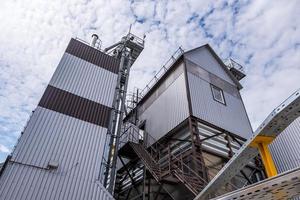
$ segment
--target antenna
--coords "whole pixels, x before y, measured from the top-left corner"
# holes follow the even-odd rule
[[[128,35],[129,34],[131,33],[132,24],[130,24],[129,29]]]

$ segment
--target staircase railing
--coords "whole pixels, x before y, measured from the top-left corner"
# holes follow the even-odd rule
[[[182,173],[196,178],[200,181],[203,186],[207,184],[207,181],[203,178],[189,166],[184,162],[184,158],[183,154],[188,150],[182,148],[179,144],[175,144],[172,146],[173,152],[169,145],[167,149],[165,145],[160,143],[153,137],[148,133],[144,131],[140,131],[138,127],[133,124],[126,122],[128,123],[124,123],[123,132],[120,137],[120,143],[121,141],[120,147],[122,147],[125,143],[130,142],[138,143],[144,146],[150,155],[153,160],[157,163],[160,169],[161,173],[161,177],[174,172],[178,169],[182,171]],[[167,150],[167,152],[162,152]]]
[[[167,160],[168,166],[167,164],[168,170],[169,172],[173,172],[174,169],[178,169],[182,171],[183,174],[192,175],[190,176],[196,177],[201,181],[203,185],[207,184],[207,181],[203,178],[189,166],[184,162],[184,153],[188,150],[183,149],[179,144],[173,144],[175,145],[171,148],[177,150],[173,153],[169,147],[166,157],[167,155]],[[148,147],[151,157],[154,157],[156,152],[158,159],[157,161],[162,169],[162,171],[165,171],[166,166],[162,163],[160,163],[161,160],[164,154],[160,152],[160,149],[165,149],[166,147],[160,143],[154,138],[149,134],[147,134],[148,138],[148,142],[150,138],[154,143]],[[156,147],[157,149],[158,147],[158,152],[157,152]],[[156,148],[154,148],[155,145]]]

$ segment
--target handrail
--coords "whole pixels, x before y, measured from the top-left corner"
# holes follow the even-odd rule
[[[153,136],[144,131],[145,135],[141,135],[140,130],[137,126],[129,122],[123,124],[124,130],[120,137],[121,137],[120,142],[124,144],[128,142],[133,142],[143,144],[145,148],[149,153],[151,158],[155,161],[158,166],[160,173],[158,176],[165,175],[164,172],[171,172],[174,170],[179,169],[183,175],[190,175],[196,177],[200,180],[202,185],[203,184],[205,185],[209,183],[203,178],[189,166],[183,161],[183,156],[184,152],[189,150],[184,149],[178,144],[175,143],[171,148],[179,150],[174,153],[178,155],[174,155],[169,148],[168,153],[162,153],[162,150],[167,148],[157,141]],[[232,187],[236,188],[235,184],[228,182]],[[213,170],[219,171],[220,169],[214,167]],[[206,159],[208,162],[213,163],[210,159]],[[120,148],[123,146],[119,144]],[[187,174],[186,172],[184,169],[187,169]],[[164,163],[166,159],[167,163]],[[201,160],[202,164],[205,164],[202,162]],[[176,166],[176,168],[173,167]]]
[[[244,67],[240,64],[235,61],[231,58],[227,58],[229,59],[225,59],[223,62],[229,69],[234,68],[238,70],[243,73],[245,73]]]
[[[124,37],[127,37],[127,39],[132,39],[130,40],[141,45],[144,45],[144,39],[141,38],[131,33],[129,33]]]
[[[170,151],[169,158],[171,162],[169,162],[170,165],[172,161],[174,164],[174,160],[175,160],[181,164],[183,166],[184,166],[191,172],[196,176],[201,179],[204,183],[207,183],[207,181],[200,176],[196,172],[183,162],[182,155],[182,154],[185,150],[181,148],[178,144],[175,144],[175,146],[179,149],[181,153],[180,153],[176,155],[175,156],[171,154],[171,153]],[[160,146],[165,147],[161,144],[154,138],[148,133],[146,134],[151,137],[155,142],[155,144],[158,144]],[[181,159],[177,157],[180,157],[181,155]],[[152,146],[153,145],[149,146],[152,147]],[[179,167],[178,165],[177,167]],[[170,166],[169,168],[171,168]]]
[[[160,143],[152,136],[148,133],[145,132],[146,138],[145,138],[140,134],[139,129],[138,127],[133,124],[126,122],[125,124],[124,122],[124,127],[128,126],[125,131],[122,135],[123,137],[119,140],[123,143],[130,142],[138,142],[139,144],[140,140],[142,140],[145,147],[150,155],[157,163],[161,171],[167,167],[169,168],[169,172],[170,171],[174,170],[172,169],[174,165],[171,166],[171,163],[175,164],[177,162],[180,164],[176,164],[177,168],[181,169],[184,173],[183,169],[185,167],[192,175],[197,177],[198,178],[205,184],[208,182],[204,179],[196,172],[183,162],[182,153],[187,150],[185,150],[181,148],[179,144],[176,144],[172,147],[178,148],[181,153],[175,155],[174,156],[170,150],[167,154],[168,166],[165,166],[164,163],[161,163],[162,155],[161,150],[166,148],[165,147],[165,146]],[[129,130],[133,130],[133,132],[131,131]],[[181,159],[179,158],[181,155]],[[124,133],[126,132],[127,134]]]
[[[140,93],[140,97],[144,97],[148,92],[156,83],[167,71],[175,62],[183,53],[185,51],[181,48],[183,47],[179,47],[172,55],[167,61],[159,70],[154,76],[148,83],[141,91]]]

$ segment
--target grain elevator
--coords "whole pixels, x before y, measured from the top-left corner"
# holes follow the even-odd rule
[[[142,196],[146,199],[193,199],[217,173],[252,134],[252,129],[239,91],[242,87],[239,81],[245,76],[242,66],[230,59],[226,66],[208,44],[185,52],[180,49],[172,56],[170,61],[161,70],[147,87],[137,94],[136,103],[125,117],[119,152],[119,168],[116,182],[115,193],[115,199],[134,199]],[[235,189],[264,178],[260,160],[256,158],[251,162],[233,179],[232,184],[227,186],[227,192],[234,184]]]
[[[71,39],[45,91],[25,127],[13,151],[1,165],[0,174],[0,200],[37,200],[41,199],[78,200],[84,199],[91,200],[180,200],[193,199],[197,200],[216,199],[287,199],[300,192],[300,169],[293,169],[300,166],[297,144],[300,140],[299,134],[300,92],[295,93],[272,112],[257,130],[253,132],[240,92],[243,86],[240,82],[246,75],[242,66],[232,59],[222,60],[208,43],[186,52],[180,47],[162,67],[144,89],[138,89],[132,93],[128,92],[128,83],[131,67],[144,49],[144,37],[140,38],[129,32],[118,42],[106,48],[102,48],[100,38],[94,34],[90,44],[78,38]],[[282,174],[277,176],[277,171]]]
[[[62,57],[54,74],[45,90],[38,105],[32,114],[13,152],[6,160],[1,170],[0,181],[0,200],[35,199],[113,199],[109,191],[108,177],[114,172],[112,165],[114,161],[113,148],[107,149],[108,144],[115,145],[120,119],[122,112],[120,106],[125,98],[130,67],[143,49],[143,40],[129,33],[122,40],[106,51],[99,50],[99,40],[97,35],[93,35],[91,45],[79,39],[71,39],[65,52]]]

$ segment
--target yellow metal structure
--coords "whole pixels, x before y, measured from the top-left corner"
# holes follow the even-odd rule
[[[268,146],[275,138],[276,137],[268,136],[258,136],[251,142],[250,146],[258,148],[260,154],[264,165],[265,166],[265,170],[268,177],[268,178],[276,176],[278,174],[273,160],[270,152]]]

